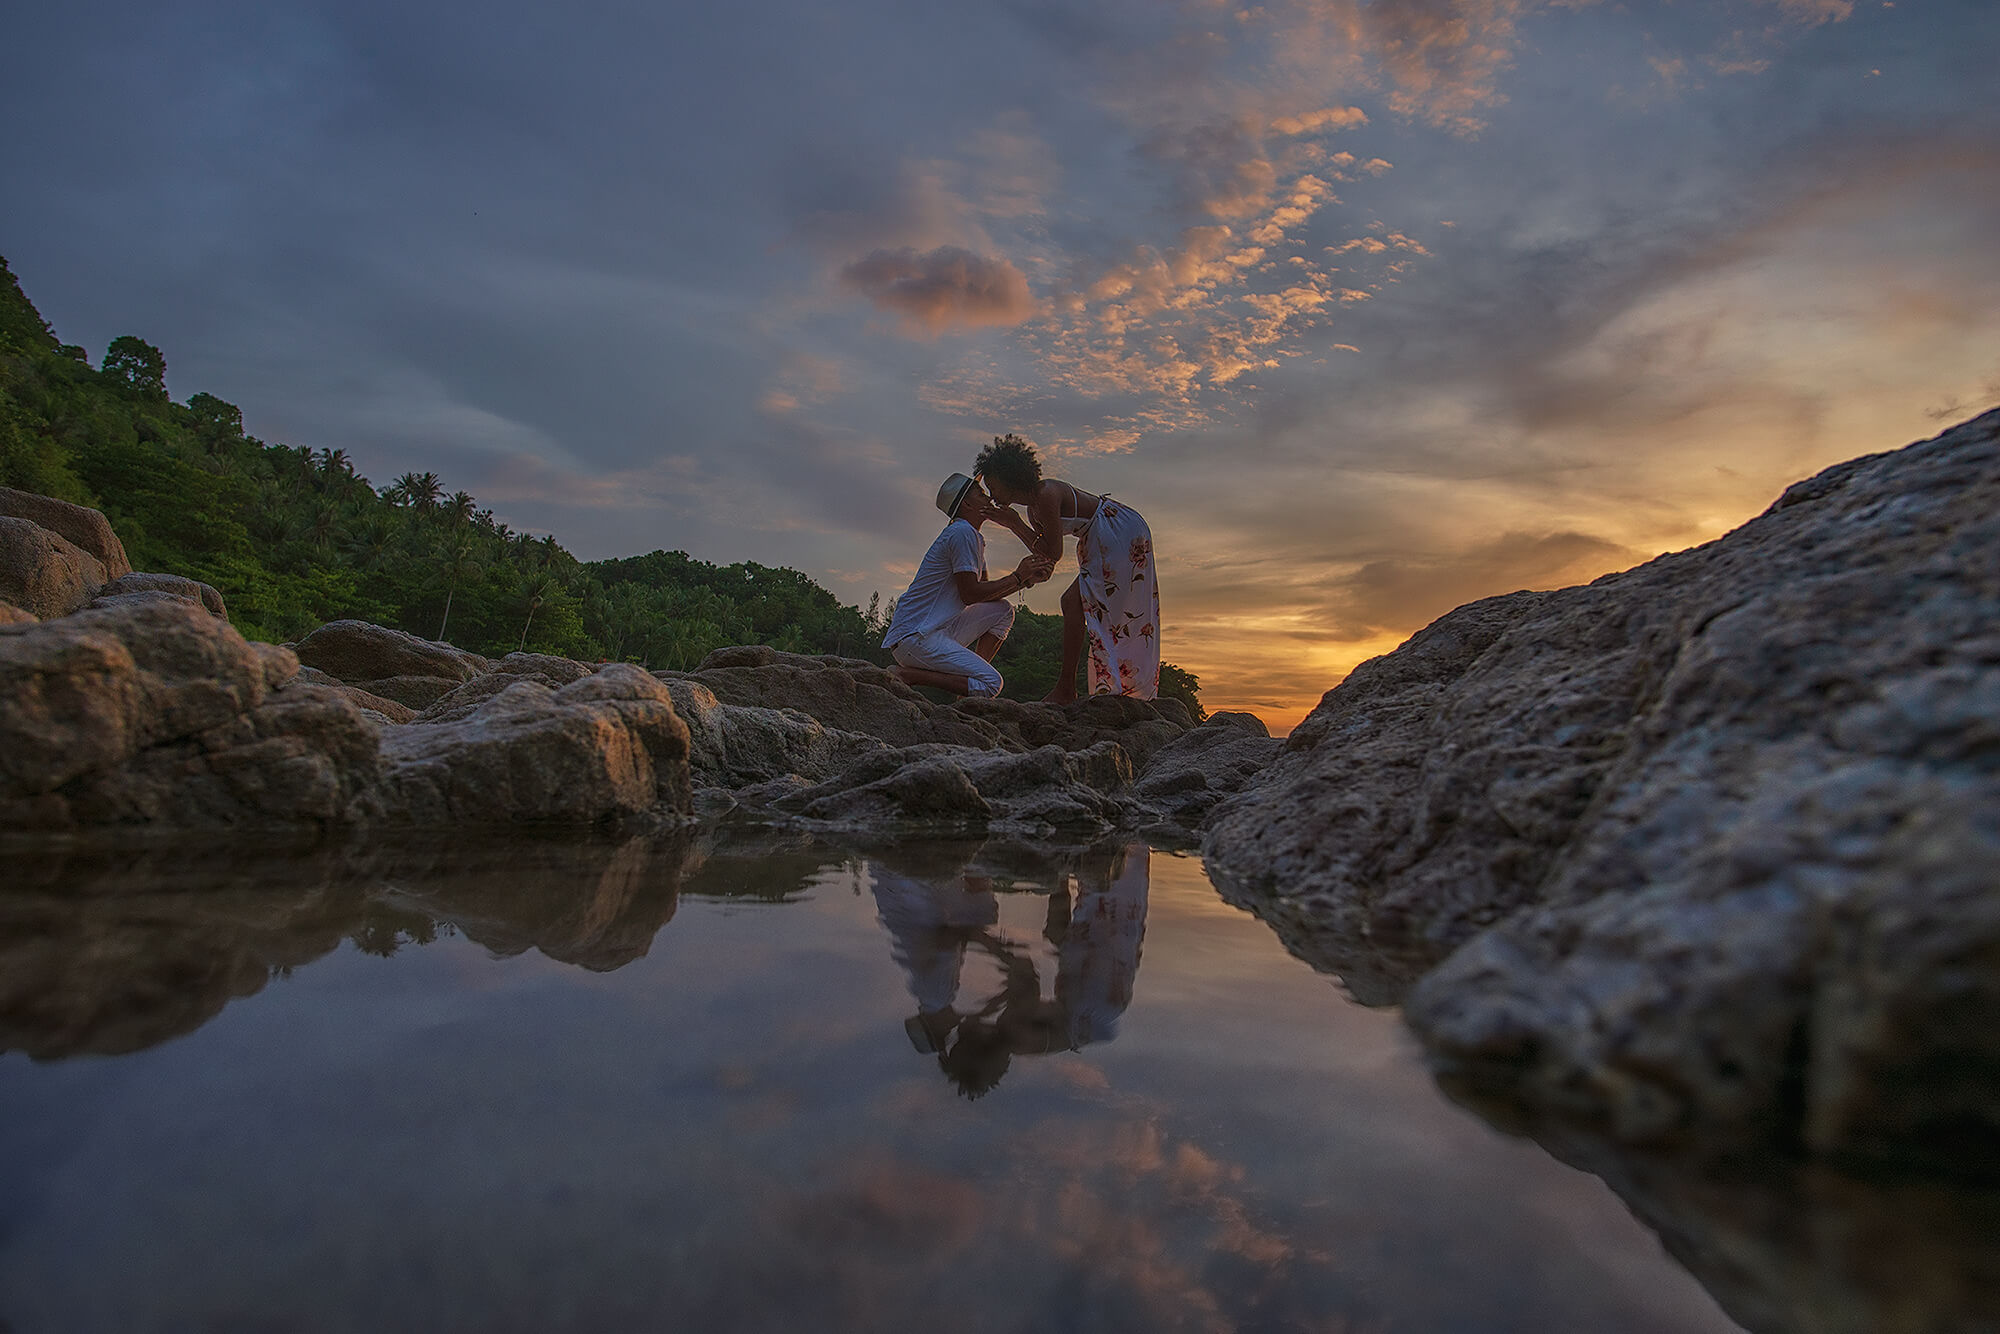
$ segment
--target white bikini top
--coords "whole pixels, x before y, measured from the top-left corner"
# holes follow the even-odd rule
[[[1097,505],[1089,516],[1064,517],[1059,519],[1061,533],[1065,536],[1080,536],[1087,531],[1104,501],[1104,497],[1098,496]],[[1063,482],[1070,491],[1073,501],[1079,497],[1079,491],[1071,484]]]

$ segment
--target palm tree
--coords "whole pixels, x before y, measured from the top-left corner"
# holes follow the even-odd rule
[[[437,572],[447,583],[447,599],[436,640],[444,641],[453,598],[459,583],[479,578],[483,571],[475,558],[475,544],[471,532],[460,531],[439,546],[436,553],[438,562]]]
[[[410,496],[411,503],[420,513],[429,514],[435,511],[443,495],[441,479],[435,472],[427,472],[408,479],[411,485]]]
[[[452,494],[449,501],[443,509],[447,518],[454,523],[464,523],[471,519],[476,509],[476,499],[468,492],[461,490]]]

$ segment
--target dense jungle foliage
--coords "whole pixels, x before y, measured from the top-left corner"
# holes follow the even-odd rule
[[[405,473],[379,491],[355,471],[345,452],[273,445],[245,434],[240,409],[206,392],[176,404],[168,395],[161,350],[133,336],[114,338],[97,370],[80,347],[60,343],[0,258],[0,484],[98,507],[113,522],[136,569],[181,573],[221,589],[237,629],[252,639],[292,641],[329,619],[361,618],[494,655],[524,648],[587,660],[630,660],[654,669],[691,669],[713,648],[743,643],[888,661],[879,646],[887,611],[848,607],[801,572],[748,562],[719,567],[677,551],[581,563],[553,539],[514,532],[464,490],[447,493],[437,473]],[[998,660],[1012,698],[1039,698],[1052,686],[1060,665],[1060,618],[1023,611]],[[1200,712],[1194,676],[1167,666],[1161,686]]]

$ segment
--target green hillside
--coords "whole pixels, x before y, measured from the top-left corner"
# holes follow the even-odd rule
[[[676,551],[581,563],[553,539],[515,533],[465,491],[447,493],[437,473],[405,474],[379,490],[355,472],[343,450],[293,448],[245,435],[240,409],[206,392],[176,404],[166,393],[166,360],[159,349],[131,335],[114,339],[97,369],[79,346],[61,344],[0,258],[0,484],[98,507],[112,520],[137,568],[188,575],[220,588],[242,634],[271,641],[294,640],[326,620],[354,616],[494,655],[523,648],[588,660],[631,660],[655,669],[691,669],[713,648],[742,643],[887,661],[878,648],[883,617],[846,605],[801,572],[748,562],[720,567]],[[1011,698],[1040,698],[1060,669],[1060,618],[1023,612],[999,660]],[[1162,686],[1199,710],[1194,677],[1169,667]]]

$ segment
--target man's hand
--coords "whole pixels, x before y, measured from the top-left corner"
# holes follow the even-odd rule
[[[1015,569],[1015,575],[1020,581],[1023,588],[1031,587],[1049,579],[1052,575],[1055,562],[1049,557],[1036,553],[1030,553],[1022,559]]]

